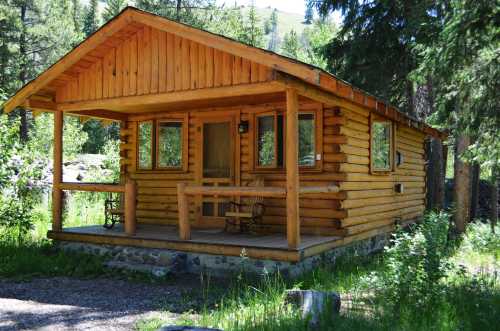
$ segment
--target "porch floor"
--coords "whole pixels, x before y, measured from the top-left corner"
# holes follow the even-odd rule
[[[301,245],[296,249],[288,249],[286,234],[253,234],[229,233],[219,229],[202,230],[194,228],[191,233],[191,240],[184,241],[179,239],[178,228],[173,226],[138,224],[135,236],[129,236],[124,233],[123,227],[120,223],[110,230],[105,229],[101,225],[67,228],[62,231],[48,231],[48,237],[56,240],[86,242],[98,244],[104,244],[169,249],[200,253],[235,256],[241,255],[243,250],[248,257],[259,259],[268,259],[295,262],[309,256],[315,255],[340,245],[342,241],[340,237],[308,235],[301,235]]]

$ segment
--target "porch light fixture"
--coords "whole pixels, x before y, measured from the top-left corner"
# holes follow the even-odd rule
[[[245,133],[249,132],[248,131],[249,126],[249,122],[247,121],[241,121],[238,126],[238,131],[240,134]]]

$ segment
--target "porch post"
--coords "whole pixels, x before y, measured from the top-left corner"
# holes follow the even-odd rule
[[[178,211],[179,219],[179,236],[181,240],[190,240],[191,236],[191,232],[189,220],[189,207],[187,197],[185,193],[185,189],[186,185],[185,183],[178,183],[177,186]]]
[[[62,231],[62,191],[60,188],[60,183],[62,183],[63,175],[62,165],[63,151],[63,111],[54,111],[54,130],[53,163],[53,178],[52,201],[52,231]]]
[[[136,231],[136,182],[130,179],[127,179],[125,186],[124,212],[124,223],[125,233],[130,236],[135,235]]]
[[[295,89],[288,88],[286,91],[286,101],[287,105],[286,114],[286,184],[287,192],[286,197],[287,229],[287,238],[289,248],[297,248],[300,244],[300,230],[299,207],[299,180],[298,157],[298,108],[299,110],[298,94]]]

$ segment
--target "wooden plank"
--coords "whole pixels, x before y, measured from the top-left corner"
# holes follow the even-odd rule
[[[145,76],[144,71],[145,73],[145,60],[144,37],[144,29],[140,29],[137,33],[137,63],[138,67],[137,82],[137,95],[141,95],[144,94],[144,89],[145,81],[144,83]]]
[[[201,88],[205,88],[206,86],[206,68],[207,64],[206,63],[206,53],[207,51],[204,45],[198,45],[198,87]]]
[[[99,59],[96,63],[96,67],[95,88],[95,95],[96,99],[102,99],[103,95],[103,64],[102,59]],[[74,99],[74,98],[75,97],[71,98]]]
[[[251,64],[249,60],[243,57],[241,67],[241,72],[240,83],[244,84],[246,83],[250,83],[251,69]]]
[[[170,33],[166,33],[166,68],[167,72],[166,79],[167,79],[166,84],[166,91],[169,92],[173,91],[175,88],[175,73],[176,71],[175,48],[174,36]]]
[[[249,84],[230,86],[208,89],[183,91],[172,93],[151,94],[147,95],[122,97],[102,100],[67,102],[59,104],[58,109],[66,111],[75,111],[101,109],[116,110],[120,111],[127,107],[153,105],[181,102],[186,102],[190,100],[208,100],[228,97],[256,95],[265,93],[282,92],[283,90],[281,86],[272,82],[265,82],[263,83]]]
[[[206,87],[213,87],[214,85],[214,65],[215,67],[214,58],[214,52],[213,48],[209,47],[206,47],[206,56],[205,60],[206,66]]]
[[[183,38],[182,41],[181,45],[182,61],[182,89],[185,90],[189,90],[191,86],[190,76],[191,74],[190,51],[190,43],[191,43],[189,39]]]
[[[190,42],[190,69],[191,67],[190,74],[190,88],[193,89],[197,89],[198,87],[198,79],[199,71],[198,64],[199,66],[198,57],[198,44],[194,42]]]
[[[137,34],[134,34],[130,40],[130,45],[129,49],[130,53],[129,78],[129,91],[128,95],[137,95],[137,86],[138,64],[138,53]]]
[[[123,58],[122,62],[123,68],[123,73],[122,77],[123,81],[122,84],[122,88],[123,92],[122,95],[127,96],[129,95],[130,79],[130,60],[131,44],[130,39],[128,39],[123,42]]]
[[[223,76],[222,78],[223,72],[223,52],[219,50],[215,49],[217,50],[214,50],[214,81],[213,85],[214,87],[218,87],[222,86],[223,80]]]
[[[175,91],[179,91],[182,90],[182,56],[183,58],[182,49],[182,45],[183,39],[175,34],[174,39],[174,57],[175,61],[174,82],[175,82],[174,89]]]
[[[60,182],[58,185],[59,189],[64,190],[76,191],[99,192],[105,192],[124,193],[126,188],[123,185],[111,184],[84,183]]]
[[[232,84],[232,78],[233,68],[232,70],[233,64],[233,56],[227,52],[223,52],[222,59],[222,85],[227,86]]]
[[[160,31],[158,37],[158,51],[159,57],[158,70],[159,80],[158,85],[159,83],[158,92],[162,93],[167,91],[167,50],[166,52],[167,40],[166,34],[164,31]]]
[[[159,64],[159,30],[153,28],[151,31],[151,86],[150,93],[158,93],[159,85],[159,69],[160,71]]]
[[[115,97],[119,97],[123,95],[123,43],[116,48],[116,66],[115,71],[116,77],[115,75],[114,90],[114,95]]]
[[[144,58],[143,57],[144,65],[144,71],[143,94],[151,94],[152,70],[152,42],[151,38],[152,30],[149,26],[144,28],[143,48]]]
[[[286,183],[287,193],[286,197],[287,207],[287,238],[289,248],[297,248],[300,244],[300,230],[299,207],[299,191],[298,193],[299,183],[298,154],[298,118],[299,104],[297,91],[292,89],[286,89],[286,96],[287,109],[286,114],[286,134],[288,141],[286,145]]]

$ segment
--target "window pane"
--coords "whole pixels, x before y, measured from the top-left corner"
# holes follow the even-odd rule
[[[314,114],[299,114],[299,162],[298,162],[300,166],[314,166],[315,162],[315,127]]]
[[[373,165],[374,169],[379,170],[390,170],[390,160],[391,128],[391,124],[383,122],[376,122],[372,124],[372,151]]]
[[[268,116],[262,116],[258,117],[258,165],[263,166],[270,166],[274,164],[275,158],[275,143],[274,120],[274,115]]]
[[[177,168],[182,166],[182,123],[178,122],[160,122],[158,126],[158,167],[163,168],[173,167]]]
[[[138,165],[140,169],[152,169],[152,122],[139,122],[139,132],[138,151],[139,165]]]

